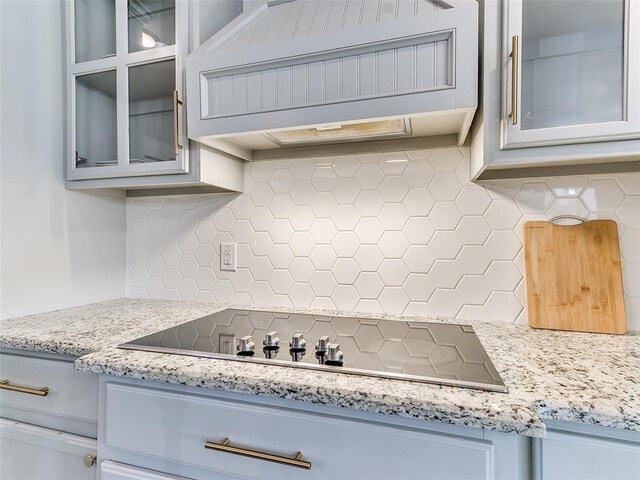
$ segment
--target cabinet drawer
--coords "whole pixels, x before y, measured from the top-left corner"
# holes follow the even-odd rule
[[[178,393],[174,391],[106,383],[106,415],[104,441],[108,447],[224,474],[264,479],[303,478],[356,478],[379,479],[399,478],[442,479],[477,479],[494,478],[494,448],[491,442],[479,439],[384,425],[352,419],[206,396]],[[301,460],[310,462],[312,467],[308,470],[259,458],[204,448],[206,442],[220,443],[226,438],[230,439],[229,445],[256,452],[291,458],[301,451]],[[180,474],[183,470],[177,468],[170,473]]]
[[[20,411],[22,414],[20,420],[29,423],[41,424],[40,420],[28,418],[29,413],[37,418],[43,414],[62,417],[66,419],[97,422],[98,398],[98,375],[75,371],[72,361],[68,361],[2,353],[0,357],[0,379],[9,383],[5,385],[18,387],[18,391],[0,389],[0,416],[12,417],[8,412]],[[43,387],[49,387],[46,396],[26,392],[36,392]]]
[[[145,469],[142,469],[114,462],[109,460],[105,460],[100,463],[100,479],[103,480],[188,480],[183,477],[177,477]]]

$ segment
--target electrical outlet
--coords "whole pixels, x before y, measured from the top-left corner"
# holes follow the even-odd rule
[[[221,243],[220,246],[221,257],[220,258],[220,269],[223,271],[236,271],[236,253],[237,251],[235,243]]]

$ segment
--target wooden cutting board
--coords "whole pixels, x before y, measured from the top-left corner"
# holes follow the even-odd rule
[[[626,334],[626,325],[617,224],[611,220],[594,220],[574,225],[558,225],[545,221],[526,221],[524,228],[524,252],[528,323],[531,327],[585,332]]]

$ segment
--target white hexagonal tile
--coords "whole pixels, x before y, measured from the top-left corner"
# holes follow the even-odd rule
[[[289,245],[294,255],[298,257],[308,257],[312,250],[315,245],[315,242],[311,236],[309,232],[294,232],[289,242]]]
[[[164,239],[161,234],[156,232],[151,232],[147,238],[145,244],[150,255],[154,255],[155,254],[160,255],[166,243]]]
[[[178,292],[182,300],[195,301],[199,292],[199,289],[194,279],[192,278],[183,278],[183,279],[178,287]]]
[[[436,231],[430,241],[429,246],[431,250],[438,259],[455,259],[462,247],[462,243],[453,231]]]
[[[230,207],[232,213],[235,219],[248,219],[253,211],[254,206],[249,195],[238,195],[234,200]]]
[[[177,222],[177,218],[173,220],[167,220],[164,225],[161,233],[164,239],[169,243],[175,243],[183,233],[181,228]]]
[[[328,297],[332,294],[337,285],[337,283],[330,271],[318,271],[313,274],[311,279],[309,283],[312,289],[316,295]]]
[[[403,315],[420,317],[427,318],[431,318],[435,316],[431,307],[427,302],[410,302],[407,307],[403,313]]]
[[[274,295],[269,283],[265,281],[258,281],[260,282],[255,282],[249,294],[251,298],[254,305],[272,305]]]
[[[284,219],[275,219],[272,223],[269,229],[269,233],[272,239],[275,244],[288,244],[294,232],[293,228],[288,220]]]
[[[623,258],[630,263],[640,263],[640,229],[629,229],[620,237],[620,248]]]
[[[291,163],[289,169],[292,174],[297,180],[301,180],[310,179],[315,169],[315,164],[310,160],[298,160]]]
[[[314,300],[315,296],[312,290],[308,284],[304,283],[295,283],[291,288],[290,292],[289,297],[291,301],[296,308],[309,308]]]
[[[357,154],[357,156],[360,162],[364,164],[369,163],[378,163],[381,156],[381,154],[379,153],[360,153],[362,154]]]
[[[509,292],[494,291],[484,305],[485,309],[493,321],[514,322],[522,310],[522,306],[516,297],[515,293]]]
[[[310,180],[314,188],[318,192],[330,192],[333,188],[338,177],[332,167],[332,161],[326,161],[316,165],[316,168]]]
[[[266,207],[256,207],[252,213],[249,220],[251,224],[254,231],[258,232],[264,232],[269,230],[274,220],[269,209]]]
[[[291,188],[289,194],[295,206],[296,205],[308,205],[311,201],[315,194],[315,190],[312,185],[310,181],[304,180],[296,181]]]
[[[406,279],[403,285],[403,288],[408,297],[412,301],[423,302],[427,302],[435,290],[435,286],[429,275],[411,273]]]
[[[434,198],[437,202],[444,201],[454,201],[463,187],[456,174],[452,172],[443,172],[441,173],[437,173],[429,185],[429,189]]]
[[[379,269],[378,273],[381,279],[386,286],[402,286],[409,274],[409,271],[404,262],[399,259],[385,259]]]
[[[428,160],[424,160],[412,159],[405,170],[403,175],[407,184],[412,188],[417,188],[424,187],[429,184],[435,175],[435,172],[431,164]],[[408,152],[411,157],[416,152]]]
[[[366,244],[377,244],[384,232],[383,226],[377,218],[363,218],[358,223],[355,229],[355,232],[361,243]]]
[[[354,176],[360,167],[361,163],[356,155],[345,155],[337,158],[333,161],[332,167],[338,177],[351,178]]]
[[[410,217],[404,226],[402,231],[411,244],[427,244],[433,236],[435,229],[428,217]]]
[[[377,191],[373,190],[360,192],[356,200],[355,205],[361,216],[377,216],[380,212],[385,202]]]
[[[483,246],[465,245],[461,250],[455,260],[458,265],[464,274],[475,274],[479,275],[483,274],[491,263],[491,259]]]
[[[409,214],[402,203],[386,203],[383,207],[378,216],[378,218],[386,230],[401,230],[409,218]]]
[[[405,309],[409,302],[409,299],[401,287],[385,287],[377,299],[382,308],[386,313],[401,314]]]
[[[357,224],[361,217],[358,212],[354,205],[338,205],[336,209],[331,217],[335,225],[338,230],[347,231],[353,230]]]
[[[140,221],[136,221],[132,226],[129,232],[130,237],[134,243],[144,243],[149,235],[149,230],[145,222]]]
[[[360,269],[353,258],[338,258],[332,267],[331,271],[334,277],[339,284],[343,284],[352,285],[355,281],[360,272]]]
[[[456,290],[460,298],[465,304],[478,305],[483,305],[490,295],[492,290],[485,278],[480,275],[464,275],[463,277],[456,287]]]
[[[338,310],[349,311],[353,311],[356,307],[360,299],[360,297],[354,286],[350,285],[338,285],[332,294],[332,298]]]
[[[201,221],[195,229],[195,235],[200,243],[212,243],[213,240],[217,231],[214,225],[211,221]]]
[[[193,231],[200,224],[201,220],[196,214],[194,210],[183,210],[178,217],[178,223],[183,231]],[[206,222],[208,220],[202,219]]]
[[[616,177],[616,179],[623,190],[627,195],[636,195],[640,194],[640,173],[625,173],[624,175],[620,175]]]
[[[194,278],[200,290],[213,290],[216,281],[216,277],[213,268],[207,267],[199,267]]]
[[[162,277],[163,283],[167,289],[176,289],[180,283],[182,279],[180,272],[177,267],[171,266],[167,266],[163,272]],[[136,283],[132,274],[131,278],[135,286]]]
[[[296,231],[308,231],[311,227],[315,219],[313,212],[310,207],[302,205],[304,206],[295,206],[292,211],[289,218],[290,222]]]
[[[514,291],[518,284],[522,280],[522,275],[513,262],[507,261],[493,261],[484,274],[486,279],[493,289],[497,290]]]
[[[292,261],[294,256],[289,246],[285,244],[277,244],[273,246],[273,247],[269,255],[271,262],[275,268],[281,269],[288,268]]]
[[[266,162],[250,162],[249,174],[255,182],[267,182],[274,170],[272,163],[264,161]]]
[[[273,247],[273,242],[270,236],[267,232],[255,232],[251,239],[249,245],[254,254],[260,256],[268,256],[271,251]]]
[[[318,270],[331,270],[331,269],[337,258],[337,257],[333,249],[330,245],[316,245],[311,252],[310,259],[314,266]]]
[[[178,268],[182,276],[190,278],[194,277],[196,272],[199,267],[198,263],[193,255],[184,255],[180,260],[178,264]]]
[[[608,179],[602,180],[591,180],[586,186],[580,196],[581,200],[590,212],[611,212],[615,211],[625,198],[625,194],[615,180]]]
[[[384,257],[379,248],[375,245],[363,245],[358,248],[354,258],[356,262],[362,271],[372,272],[378,270],[384,259]]]
[[[409,247],[409,242],[401,231],[386,231],[382,236],[378,244],[378,245],[385,258],[393,258],[398,259],[402,258]]]
[[[428,188],[411,188],[403,201],[403,204],[409,214],[413,216],[427,216],[436,202],[435,201]]]
[[[284,219],[288,218],[293,210],[294,206],[290,196],[287,194],[276,194],[273,199],[271,203],[268,207],[273,217],[277,219]]]
[[[270,280],[269,278],[269,283],[274,294],[281,294],[285,295],[289,293],[292,286],[294,282],[293,278],[287,270],[275,270],[272,274]]]
[[[463,306],[456,316],[456,320],[477,321],[482,321],[487,322],[491,321],[491,317],[488,314],[483,306],[473,305],[468,305],[463,305]]]
[[[161,278],[157,277],[151,277],[147,282],[144,287],[144,291],[148,298],[155,298],[153,299],[161,298],[164,293],[165,289],[164,285],[162,282]]]
[[[312,226],[310,232],[316,243],[321,244],[327,244],[331,243],[335,236],[337,232],[332,220],[327,218],[319,218],[314,221]]]
[[[436,289],[430,299],[429,303],[435,315],[439,317],[450,318],[455,318],[457,314],[463,306],[463,303],[456,291],[448,289]]]
[[[143,287],[146,285],[150,278],[147,271],[142,264],[134,265],[129,275],[130,280],[134,289],[139,288],[144,292]]]
[[[373,190],[377,189],[384,178],[384,174],[377,164],[371,163],[367,163],[360,166],[355,176],[355,180],[363,190]]]
[[[515,195],[514,199],[517,205],[523,213],[543,213],[549,206],[554,198],[552,192],[548,189],[546,183],[524,183]]]
[[[482,245],[491,233],[491,229],[483,217],[477,216],[464,216],[455,229],[456,234],[461,241],[466,245]]]
[[[197,249],[199,245],[198,239],[197,239],[195,234],[191,232],[186,232],[179,238],[178,242],[178,246],[183,255],[193,255]]]
[[[410,245],[403,257],[403,261],[411,273],[428,273],[428,272],[435,261],[435,257],[427,245]]]
[[[463,187],[463,188],[455,200],[455,202],[463,215],[482,215],[486,210],[491,202],[491,198],[490,196],[483,187],[475,185],[468,185]]]
[[[483,185],[491,197],[498,200],[513,199],[518,190],[522,185],[522,181],[518,179],[510,179],[508,180],[495,180],[483,182]]]
[[[560,176],[558,177],[551,177],[546,180],[546,184],[556,198],[566,198],[577,197],[581,194],[585,184],[589,182],[587,176]]]
[[[484,245],[487,252],[493,260],[513,260],[523,246],[519,238],[513,231],[505,230],[496,230],[491,233]]]
[[[163,227],[165,223],[165,219],[161,211],[157,210],[150,210],[146,218],[145,222],[150,233],[157,233],[161,232]]]
[[[273,199],[274,195],[273,191],[268,183],[255,183],[251,189],[250,194],[252,202],[256,207],[261,206],[266,207],[270,204]]]
[[[234,224],[231,230],[231,234],[233,239],[235,243],[248,243],[250,240],[254,232],[254,230],[249,220],[237,220]]]
[[[629,229],[636,229],[640,228],[640,196],[628,196],[621,204],[616,212],[618,217],[625,225]]]
[[[166,265],[177,266],[178,263],[182,255],[182,253],[176,244],[167,244],[163,249],[161,255],[165,264]]]
[[[230,231],[236,219],[234,218],[230,208],[220,208],[217,212],[213,219],[213,225],[217,231]],[[201,222],[199,226],[206,222]]]
[[[454,172],[458,167],[463,158],[462,154],[458,148],[454,147],[450,148],[442,148],[433,150],[433,153],[430,155],[429,160],[436,172]]]
[[[622,272],[625,295],[632,297],[640,297],[640,264],[628,264],[624,266]]]
[[[402,176],[386,176],[381,183],[378,190],[385,202],[402,202],[406,196],[409,190],[409,188]]]
[[[379,166],[385,175],[402,175],[409,163],[409,157],[406,152],[387,152],[382,154],[378,163]]]
[[[268,257],[260,256],[255,256],[252,260],[249,265],[249,270],[254,280],[260,281],[262,280],[264,281],[269,280],[274,270],[274,268],[271,263]]]
[[[510,201],[497,199],[492,202],[485,213],[484,217],[493,229],[513,229],[517,224],[522,215],[521,211],[516,204]]]
[[[429,274],[435,286],[439,288],[454,288],[462,277],[463,273],[457,263],[452,260],[436,260],[430,270]]]
[[[361,244],[357,237],[353,231],[345,231],[343,232],[338,232],[332,241],[332,245],[338,257],[352,258]]]
[[[303,283],[308,282],[315,271],[315,268],[310,259],[306,257],[295,257],[292,261],[289,267],[289,271],[294,281]]]
[[[589,213],[579,198],[559,198],[554,200],[547,210],[545,214],[547,218],[550,218],[561,215],[570,215],[579,216],[585,218]]]
[[[377,299],[384,287],[384,285],[377,274],[372,272],[362,272],[358,277],[354,285],[361,298],[366,299]]]
[[[352,178],[339,178],[336,182],[331,192],[338,204],[353,204],[360,192],[360,188],[356,181]]]
[[[230,281],[225,279],[217,279],[214,286],[213,290],[217,301],[224,303],[228,303],[232,301],[233,296],[235,292],[232,285]]]
[[[269,184],[274,193],[279,194],[277,193],[283,194],[289,192],[292,186],[295,181],[295,179],[291,173],[288,169],[276,169],[272,174],[269,179]]]
[[[429,219],[436,230],[454,230],[462,218],[462,214],[454,202],[437,202],[434,206],[429,215]]]
[[[215,264],[216,260],[216,255],[215,251],[211,245],[205,244],[200,244],[197,249],[194,256],[199,266],[204,267],[211,267]]]
[[[230,278],[231,283],[236,293],[238,292],[245,293],[249,293],[253,286],[254,280],[251,274],[249,269],[242,268],[238,268],[233,274]]]
[[[129,213],[134,220],[144,220],[151,209],[158,210],[162,210],[164,202],[162,197],[144,197],[142,198],[137,198],[129,200],[128,207]]]
[[[316,217],[322,218],[326,218],[331,217],[337,206],[337,202],[333,196],[330,192],[322,192],[320,193],[316,193],[312,201],[311,202],[310,206]]]
[[[163,271],[164,271],[165,265],[160,255],[150,255],[145,263],[145,267],[149,276],[152,277],[157,277],[161,276]]]

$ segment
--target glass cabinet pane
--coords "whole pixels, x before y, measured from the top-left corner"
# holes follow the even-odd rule
[[[107,57],[115,55],[116,51],[115,6],[115,0],[75,0],[74,7],[75,49],[75,62],[78,63]]]
[[[521,107],[522,117],[522,130],[610,122],[623,120],[624,38],[624,0],[592,0],[583,3],[572,0],[523,0],[522,21]]]
[[[175,89],[175,60],[168,60],[129,68],[129,121],[130,163],[144,163],[176,160],[174,140],[174,116],[173,93]]]
[[[128,40],[130,53],[175,44],[175,0],[129,0],[128,5]]]
[[[116,90],[116,70],[77,76],[75,92],[76,96],[76,117],[75,121],[76,139],[75,164],[76,168],[112,166],[117,164]]]

